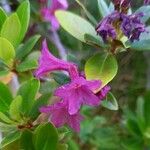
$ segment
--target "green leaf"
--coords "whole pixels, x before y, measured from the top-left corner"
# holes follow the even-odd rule
[[[10,125],[0,122],[0,131],[3,132],[7,132],[8,133],[15,130],[16,128],[15,124],[14,126],[12,125]]]
[[[106,2],[104,1],[106,0],[98,0],[98,5],[99,11],[102,17],[108,16],[110,13],[109,9]]]
[[[30,113],[29,114],[30,118],[34,119],[33,120],[37,118],[40,113],[39,110],[40,107],[46,105],[47,104],[49,99],[51,95],[52,94],[48,94],[44,95],[37,99],[34,104],[32,108],[31,109]]]
[[[92,15],[81,2],[80,0],[76,0],[76,1],[81,7],[84,11],[90,21],[96,26],[97,25],[97,21],[96,20]]]
[[[15,131],[13,132],[12,132],[5,136],[6,137],[2,140],[1,144],[1,148],[3,148],[7,146],[20,138],[21,134],[19,133],[21,132]]]
[[[14,47],[18,46],[19,42],[19,38],[21,27],[21,25],[18,17],[16,13],[13,14],[6,19],[2,27],[1,32],[1,37],[3,37],[7,39],[7,40],[11,42]]]
[[[1,82],[0,83],[0,112],[7,112],[9,109],[10,104],[13,98],[11,93],[7,86]]]
[[[148,20],[150,17],[150,6],[148,4],[147,6],[143,6],[138,9],[135,13],[140,13],[141,11],[144,15],[145,16],[141,17],[141,20],[144,22],[148,21]]]
[[[73,36],[79,40],[83,42],[86,42],[84,38],[85,33],[86,34],[89,34],[94,36],[98,36],[96,34],[96,32],[93,26],[87,21],[79,16],[68,11],[61,10],[57,10],[55,14],[61,26],[68,32]]]
[[[22,106],[21,110],[24,114],[28,115],[34,103],[35,99],[35,97],[38,91],[40,86],[40,82],[38,80],[34,79],[27,81],[23,84],[22,85],[19,89],[18,94],[16,95],[21,95],[22,97]]]
[[[103,39],[99,36],[95,37],[97,36],[93,37],[92,35],[86,34],[85,33],[84,38],[87,44],[92,45],[90,46],[94,46],[99,48],[104,47],[102,48],[106,48],[109,47],[105,44],[104,43],[102,40]]]
[[[20,43],[21,42],[25,35],[27,31],[29,25],[30,15],[30,4],[28,0],[26,0],[18,7],[17,12],[17,14],[19,18],[21,24],[21,28],[19,36]]]
[[[58,84],[62,85],[68,83],[70,80],[70,78],[66,75],[64,73],[60,73],[56,72],[58,73],[53,73],[54,77],[54,79]]]
[[[52,124],[48,123],[44,124],[42,124],[35,129],[33,140],[34,140],[34,145],[36,150],[55,150],[57,148],[58,138],[58,134],[56,130]]]
[[[25,150],[34,150],[33,142],[32,141],[33,133],[29,130],[24,130],[22,133],[20,140],[20,149]]]
[[[16,52],[16,58],[20,60],[21,60],[29,54],[39,39],[40,37],[40,35],[34,35],[36,36],[32,36],[29,40],[26,41],[24,45],[18,48]]]
[[[4,10],[0,7],[0,31],[1,29],[1,28],[7,17],[7,16]]]
[[[21,96],[17,96],[12,102],[10,105],[9,113],[11,118],[17,121],[20,121],[21,119],[20,113],[21,109],[20,111],[22,102],[22,97]]]
[[[0,112],[0,120],[6,123],[11,124],[15,124],[14,120],[13,122],[9,117],[8,119],[8,115],[7,117],[4,113]]]
[[[116,99],[112,93],[110,92],[109,92],[105,100],[103,100],[101,104],[102,106],[111,110],[118,110],[118,104]]]
[[[68,145],[66,144],[58,144],[57,146],[57,150],[68,150]]]
[[[145,117],[144,116],[146,123],[146,124],[149,128],[150,126],[150,115],[149,117],[150,111],[150,91],[146,92],[146,93],[144,97],[145,102],[144,107],[144,115]]]
[[[11,65],[14,57],[15,57],[15,51],[13,46],[12,45],[7,39],[0,37],[0,57],[6,64]]]
[[[38,62],[35,60],[28,60],[24,61],[16,67],[16,70],[19,72],[23,72],[35,69],[38,67]]]
[[[113,55],[105,54],[97,54],[93,56],[86,62],[85,67],[85,74],[87,79],[90,80],[101,80],[102,82],[102,86],[101,88],[111,81],[115,76],[117,73],[118,67],[116,59]]]

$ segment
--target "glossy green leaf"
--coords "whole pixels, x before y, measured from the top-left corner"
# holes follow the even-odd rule
[[[1,28],[7,17],[7,16],[4,10],[0,7],[0,31],[1,29]]]
[[[28,38],[30,39],[26,41],[24,45],[18,48],[16,52],[16,58],[21,60],[22,59],[28,55],[31,51],[39,39],[40,37],[40,35],[34,35],[36,36],[32,36],[31,38]]]
[[[16,13],[13,14],[6,19],[3,25],[1,31],[1,35],[0,33],[1,37],[7,38],[6,39],[11,42],[14,47],[18,46],[19,42],[19,38],[21,27],[21,25],[18,17]]]
[[[12,102],[10,105],[9,113],[11,118],[15,120],[20,121],[21,119],[20,113],[21,111],[22,97],[21,96],[17,96]]]
[[[16,131],[12,132],[5,136],[6,137],[2,140],[1,145],[1,149],[7,146],[20,138],[21,134],[19,133],[21,132]]]
[[[7,39],[0,37],[0,59],[2,59],[6,64],[11,65],[14,57],[15,57],[15,51],[13,46],[12,45]]]
[[[104,1],[106,0],[96,0],[98,1],[98,5],[99,11],[102,17],[108,16],[110,13],[109,9],[106,2]]]
[[[27,31],[29,25],[30,15],[30,4],[28,0],[26,0],[18,7],[17,12],[17,14],[19,18],[21,24],[21,28],[19,36],[19,40],[21,41],[24,37]]]
[[[90,80],[96,80],[94,79],[100,80],[102,81],[102,85],[104,86],[108,83],[114,78],[117,73],[118,67],[116,59],[113,55],[105,54],[97,54],[93,56],[86,62],[85,67],[85,74],[87,79]]]
[[[98,36],[96,34],[95,28],[87,21],[79,16],[68,11],[58,10],[55,14],[61,26],[68,32],[73,36],[79,40],[83,42],[85,42],[84,36],[85,34],[89,34],[94,36]]]
[[[57,148],[58,140],[58,134],[56,130],[52,124],[48,123],[44,124],[42,124],[36,128],[35,132],[34,133],[34,137],[33,137],[35,149],[38,150],[55,150]]]
[[[33,133],[29,130],[24,130],[22,133],[20,140],[20,149],[25,150],[35,150],[33,145],[32,136],[33,138]]]
[[[39,81],[35,79],[30,79],[32,80],[27,81],[20,86],[22,87],[20,87],[17,95],[21,95],[22,97],[22,106],[21,111],[25,114],[27,115],[27,113],[28,115],[34,103],[35,99],[35,97],[39,89],[40,85]]]
[[[35,60],[27,60],[25,61],[24,61],[16,67],[16,70],[19,72],[23,72],[32,70],[37,68],[38,66],[38,62]]]
[[[3,112],[7,112],[9,109],[10,104],[13,98],[11,93],[9,89],[6,85],[1,82],[0,83],[0,111]]]
[[[116,99],[112,93],[110,92],[109,92],[105,100],[103,100],[101,104],[102,106],[111,110],[118,110],[118,104]]]
[[[41,106],[47,105],[49,99],[51,95],[52,94],[45,94],[47,95],[42,95],[41,97],[36,100],[33,106],[30,111],[29,115],[33,120],[37,118],[39,114],[40,114],[39,109]]]

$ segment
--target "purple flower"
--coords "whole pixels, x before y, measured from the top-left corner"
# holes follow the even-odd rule
[[[119,18],[119,13],[116,11],[114,12],[110,15],[106,17],[100,22],[96,28],[97,34],[101,36],[104,42],[106,42],[109,38],[116,39],[117,34],[116,31],[115,27],[113,26],[113,22]]]
[[[98,97],[92,92],[100,87],[101,84],[99,80],[88,81],[82,77],[77,77],[70,83],[60,87],[55,91],[55,96],[57,96],[61,98],[62,100],[67,102],[69,106],[68,107],[68,111],[70,115],[76,114],[79,110],[81,106],[81,105],[85,104],[86,105],[92,106],[96,106],[98,105],[100,101]]]
[[[78,111],[76,114],[72,115],[71,116],[68,112],[68,107],[67,103],[63,101],[64,102],[59,102],[53,105],[45,107],[40,108],[40,112],[47,113],[50,115],[49,121],[50,120],[56,127],[60,127],[66,124],[67,124],[73,129],[77,132],[81,131],[80,130],[80,121],[84,120],[83,119],[83,118]]]
[[[144,0],[144,5],[149,5],[150,4],[150,0]]]
[[[143,13],[140,13],[136,14],[128,15],[122,14],[121,18],[122,16],[122,21],[121,28],[125,36],[127,36],[130,41],[133,42],[135,40],[139,40],[140,34],[145,31],[145,25],[141,22],[140,18],[143,17]]]
[[[51,4],[50,7],[46,7],[41,9],[41,13],[43,17],[45,20],[50,22],[52,27],[52,29],[56,30],[59,29],[59,24],[55,16],[55,11],[61,9],[61,10],[65,10],[69,7],[68,6],[67,0],[51,0]]]
[[[78,76],[78,71],[76,65],[72,63],[66,62],[68,61],[61,60],[52,55],[49,51],[48,48],[46,41],[45,39],[42,44],[42,50],[41,55],[39,61],[39,66],[35,73],[35,76],[38,78],[49,72],[56,71],[54,70],[59,70],[68,71],[70,74],[71,78],[73,78],[77,76]]]
[[[107,85],[101,89],[96,95],[98,96],[100,100],[103,100],[107,95],[111,88],[111,87]]]

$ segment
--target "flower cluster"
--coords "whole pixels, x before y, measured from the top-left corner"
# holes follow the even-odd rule
[[[57,127],[59,127],[65,124],[67,124],[76,131],[78,132],[80,129],[80,122],[83,118],[80,114],[79,112],[82,105],[96,106],[100,104],[101,100],[103,100],[106,96],[110,89],[110,87],[109,86],[101,87],[102,83],[98,80],[92,80],[88,81],[85,77],[81,76],[76,65],[73,63],[58,59],[49,52],[46,41],[45,39],[42,44],[42,52],[41,56],[39,60],[39,66],[35,73],[35,77],[39,78],[45,74],[56,70],[61,70],[66,71],[70,74],[71,82],[57,88],[54,93],[55,96],[59,97],[59,102],[56,103],[52,105],[40,108],[41,112],[50,114],[50,121]],[[94,91],[98,91],[98,89],[102,89],[97,93]]]
[[[128,11],[130,4],[130,0],[113,0],[114,5],[115,7],[115,11],[110,14],[100,21],[100,22],[96,28],[97,33],[101,36],[104,42],[110,41],[110,42],[115,39],[115,40],[119,40],[124,36],[125,36],[132,42],[135,40],[139,40],[140,34],[145,31],[145,26],[141,19],[142,18],[144,14],[142,13],[136,13],[129,15],[128,16]]]
[[[41,8],[41,14],[42,16],[45,20],[50,22],[51,24],[52,29],[56,30],[59,29],[59,24],[55,16],[55,11],[60,9],[63,10],[67,9],[68,7],[68,5],[67,0],[51,0],[51,3],[48,7],[47,5]],[[48,3],[48,1],[46,0],[40,0],[45,2],[41,2],[44,3]]]

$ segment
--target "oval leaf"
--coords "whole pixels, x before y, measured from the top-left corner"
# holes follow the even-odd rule
[[[110,109],[111,110],[118,110],[118,104],[116,99],[112,93],[110,92],[109,92],[106,98],[106,100],[102,101],[101,105],[106,108]]]
[[[0,7],[0,31],[1,29],[1,28],[7,17],[7,16],[4,10]]]
[[[0,59],[2,59],[6,64],[11,65],[12,61],[12,60],[15,56],[15,51],[13,46],[12,45],[7,39],[0,37]]]
[[[21,27],[21,25],[18,17],[16,13],[13,14],[7,18],[2,27],[1,32],[1,36],[5,38],[10,41],[13,45],[15,48],[19,43],[19,38]]]
[[[94,28],[89,22],[82,18],[77,15],[74,14],[68,11],[58,10],[55,14],[61,26],[68,32],[73,36],[79,40],[83,42],[86,42],[84,38],[84,34],[89,34],[94,36],[98,36],[96,34],[96,32]]]
[[[94,79],[101,80],[102,82],[102,86],[101,88],[111,81],[115,76],[117,73],[118,67],[117,62],[114,56],[113,55],[103,54],[97,54],[93,56],[86,62],[85,67],[85,74],[87,79],[90,80],[96,80]]]
[[[35,148],[37,150],[55,150],[57,146],[58,140],[58,134],[56,130],[52,124],[48,123],[44,124],[43,124],[37,127],[34,133],[33,142],[34,140]]]

